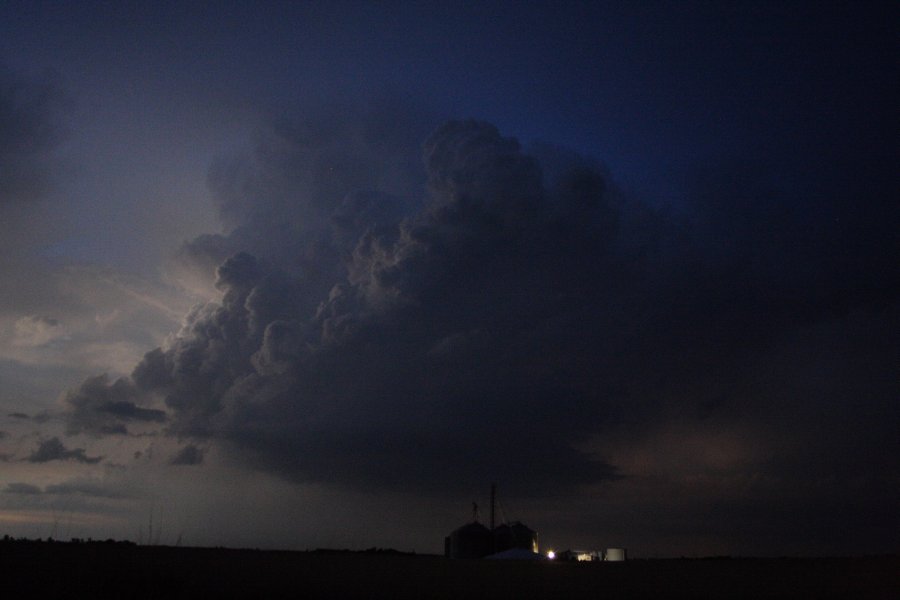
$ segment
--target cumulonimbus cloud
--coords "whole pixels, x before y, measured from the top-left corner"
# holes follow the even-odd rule
[[[378,154],[368,160],[357,136],[350,140],[283,129],[247,168],[217,166],[212,175],[223,213],[235,224],[229,235],[202,237],[183,248],[183,259],[218,263],[216,282],[222,301],[196,306],[169,344],[148,352],[129,377],[113,381],[94,377],[67,396],[70,432],[122,433],[130,422],[161,425],[172,435],[221,443],[238,459],[294,479],[370,488],[444,490],[502,477],[511,491],[553,490],[618,478],[622,473],[584,445],[614,426],[639,428],[663,415],[722,405],[729,379],[747,359],[782,333],[801,306],[810,320],[830,308],[781,274],[778,258],[763,248],[749,264],[740,253],[716,256],[697,238],[710,221],[677,218],[625,196],[589,161],[560,157],[547,147],[533,156],[486,122],[454,121],[439,127],[424,144],[423,200],[393,193],[379,169],[408,163]],[[403,155],[396,147],[369,141],[377,150]],[[353,186],[339,179],[346,168]],[[785,233],[798,224],[783,222]]]

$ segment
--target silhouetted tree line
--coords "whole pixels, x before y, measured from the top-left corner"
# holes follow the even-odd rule
[[[103,540],[94,540],[90,537],[86,538],[82,538],[72,537],[69,541],[57,540],[49,536],[45,539],[40,538],[30,539],[25,537],[15,538],[7,534],[0,539],[0,544],[80,544],[103,545],[132,546],[136,545],[134,542],[126,540],[114,540],[110,538]]]

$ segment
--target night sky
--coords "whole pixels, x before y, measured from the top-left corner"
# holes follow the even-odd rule
[[[69,3],[0,3],[0,534],[270,548],[381,547],[441,553],[444,535],[470,519],[473,499],[486,508],[491,481],[498,484],[503,516],[538,529],[543,547],[626,548],[635,556],[867,554],[897,551],[900,530],[900,235],[898,30],[891,3],[573,2]]]

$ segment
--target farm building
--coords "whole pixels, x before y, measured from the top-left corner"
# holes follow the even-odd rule
[[[616,562],[625,561],[627,556],[626,548],[607,548],[604,554],[604,560],[607,561]]]
[[[556,560],[565,561],[574,561],[581,562],[598,561],[603,560],[603,553],[600,551],[576,550],[563,550],[565,551],[556,552],[554,556]]]
[[[492,530],[477,521],[474,521],[458,528],[445,538],[444,548],[446,558],[483,558],[491,555],[507,553],[508,557],[518,556],[523,552],[538,554],[538,533],[519,522],[498,525]]]
[[[523,551],[528,553],[537,554],[539,549],[537,532],[518,521],[503,523],[495,527],[496,497],[496,487],[491,487],[491,528],[479,523],[477,505],[473,503],[473,521],[458,528],[445,538],[444,548],[446,558],[482,558],[492,555],[498,555],[498,558],[518,556],[523,553],[514,551]]]
[[[618,562],[625,561],[627,554],[626,549],[622,548],[609,548],[604,551],[598,550],[566,550],[552,553],[552,558],[556,560],[565,561],[589,562],[598,561],[605,561]]]

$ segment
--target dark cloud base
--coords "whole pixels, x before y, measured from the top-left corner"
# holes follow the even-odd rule
[[[169,464],[179,466],[183,466],[198,465],[202,463],[204,455],[203,450],[192,444],[189,444],[183,448],[170,460]]]
[[[81,448],[70,449],[65,446],[56,436],[40,443],[37,449],[28,456],[27,461],[34,463],[44,463],[52,461],[64,461],[71,460],[82,463],[91,464],[99,463],[104,457],[92,457],[87,455],[85,449]]]

